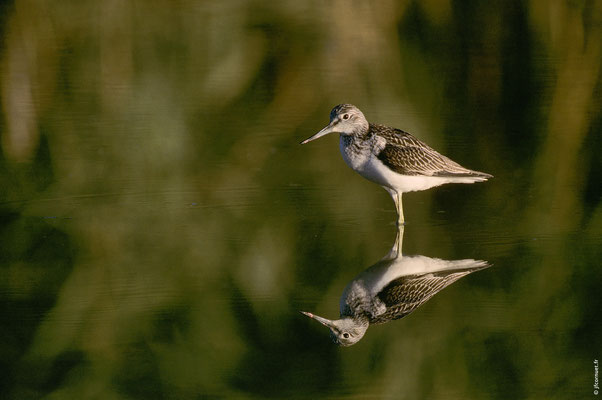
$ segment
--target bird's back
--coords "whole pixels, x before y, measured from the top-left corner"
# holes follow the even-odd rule
[[[372,316],[370,323],[378,324],[401,318],[407,315],[433,297],[437,293],[461,278],[471,273],[489,266],[486,262],[473,260],[459,260],[454,262],[466,262],[466,268],[442,270],[431,273],[403,276],[392,281],[377,294],[377,297],[384,307],[384,312]]]
[[[424,176],[465,178],[469,180],[480,181],[488,179],[491,175],[465,168],[449,158],[441,154],[422,141],[413,136],[409,133],[399,129],[377,124],[370,124],[369,132],[378,138],[381,144],[375,155],[381,162],[393,171],[403,175],[412,176],[420,175]]]

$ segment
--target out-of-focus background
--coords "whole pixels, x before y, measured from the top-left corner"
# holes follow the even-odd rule
[[[485,399],[590,397],[594,389],[594,360],[601,357],[602,172],[602,2],[596,0],[424,1],[90,1],[17,0],[0,2],[0,305],[0,391],[6,399],[299,398]],[[340,348],[330,342],[327,329],[297,312],[304,309],[331,318],[338,316],[338,299],[347,282],[387,253],[395,238],[395,208],[387,192],[351,171],[341,159],[335,134],[301,147],[298,143],[326,125],[331,107],[342,102],[357,104],[369,120],[405,129],[466,167],[494,174],[485,184],[446,186],[404,196],[406,221],[404,253],[447,259],[483,258],[494,266],[461,279],[405,319],[374,327],[354,347]]]

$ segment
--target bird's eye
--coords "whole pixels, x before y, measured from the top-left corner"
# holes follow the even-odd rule
[[[348,335],[350,334],[345,332],[343,335],[344,338],[349,338],[350,335]]]
[[[345,120],[349,119],[349,114],[344,114],[343,117],[344,121]]]

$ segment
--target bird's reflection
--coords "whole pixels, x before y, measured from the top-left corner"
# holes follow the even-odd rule
[[[382,259],[356,276],[345,288],[340,299],[340,319],[331,320],[306,312],[302,313],[316,320],[329,328],[334,342],[343,346],[353,345],[361,339],[370,325],[383,323],[404,317],[426,302],[437,293],[459,279],[473,272],[489,267],[488,263],[480,260],[468,259],[448,261],[419,255],[409,256],[401,254],[404,227],[400,225],[394,245],[389,253]]]

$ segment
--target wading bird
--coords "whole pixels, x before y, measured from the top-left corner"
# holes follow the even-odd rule
[[[345,161],[352,169],[367,179],[384,187],[394,200],[397,210],[399,226],[404,223],[404,217],[402,203],[402,193],[424,190],[448,183],[471,183],[485,181],[493,175],[465,168],[431,148],[425,143],[402,130],[378,124],[370,124],[358,108],[350,104],[341,104],[334,107],[330,114],[330,124],[300,144],[304,144],[330,133],[340,133],[340,150]]]

